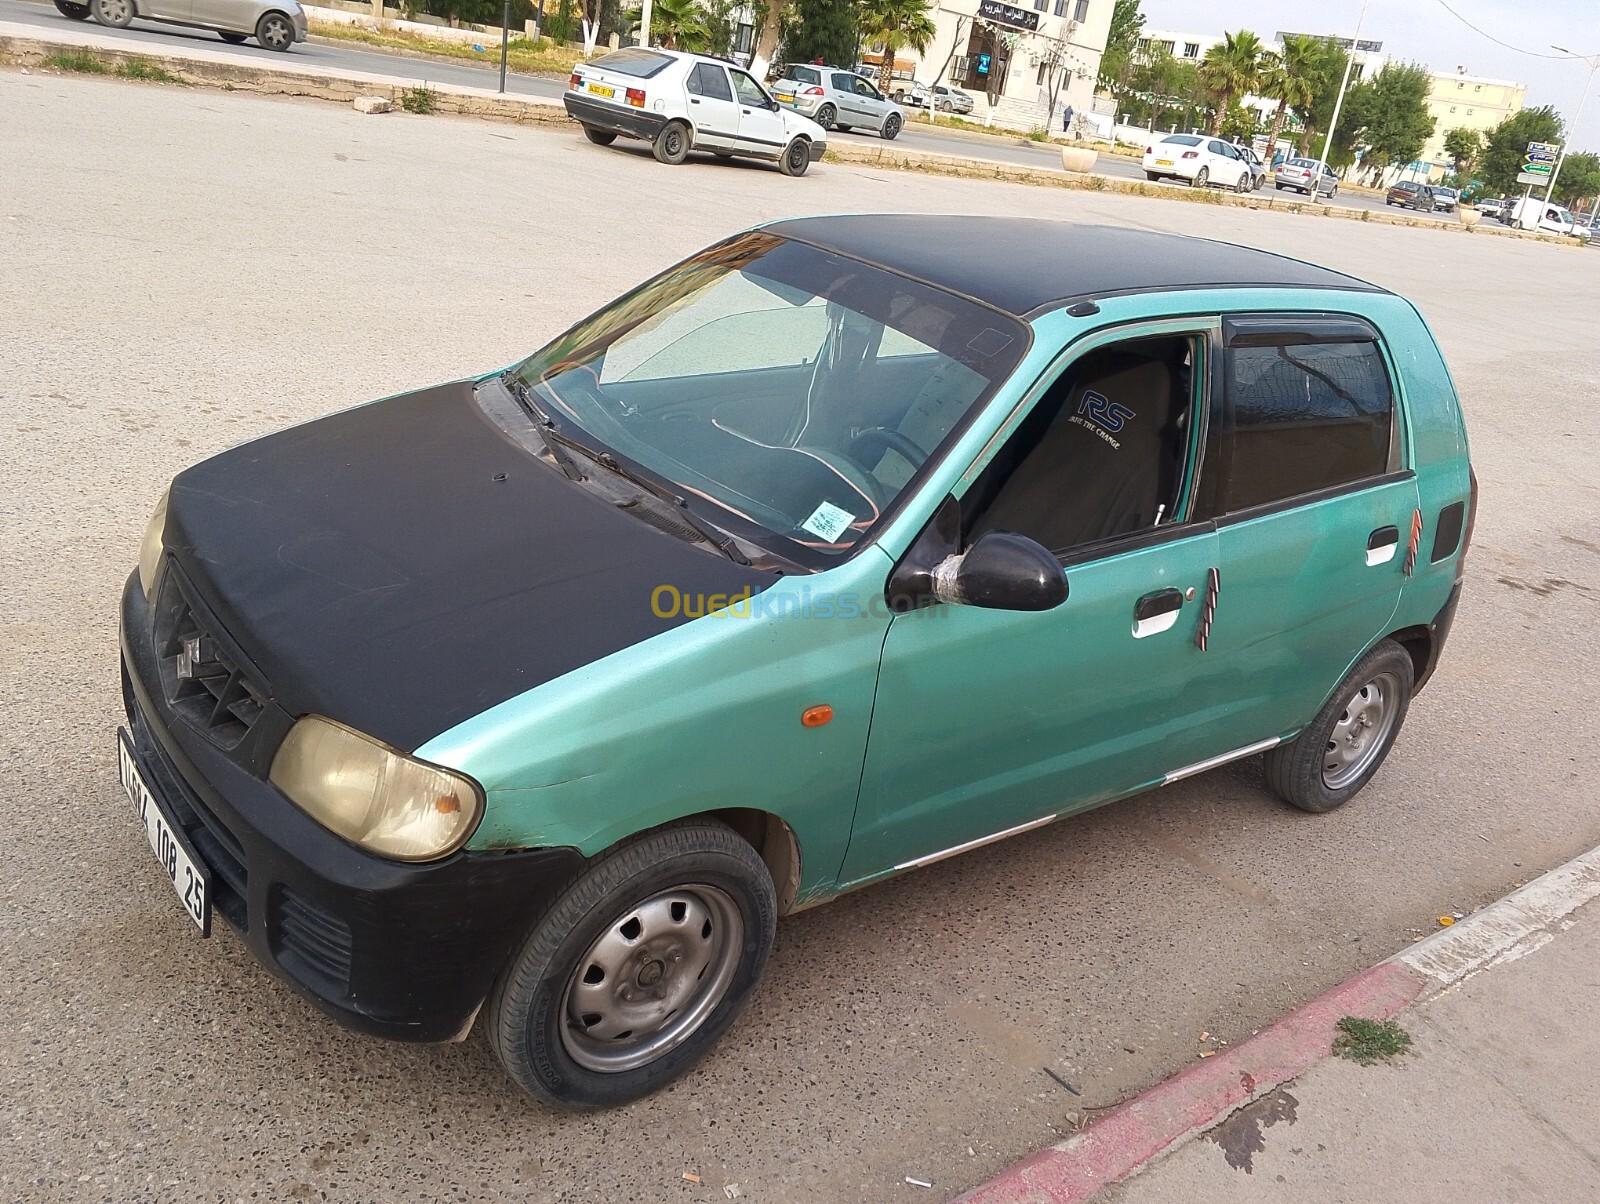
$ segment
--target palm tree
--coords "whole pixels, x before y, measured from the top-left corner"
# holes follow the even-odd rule
[[[1278,100],[1278,105],[1271,125],[1267,153],[1269,158],[1276,153],[1276,145],[1290,107],[1310,106],[1315,98],[1315,74],[1321,49],[1316,38],[1299,34],[1284,35],[1282,51],[1278,53],[1267,52],[1263,57],[1258,87],[1264,96]]]
[[[650,35],[652,43],[670,49],[676,49],[688,52],[702,52],[711,50],[712,33],[705,14],[696,0],[653,0]],[[626,15],[636,29],[642,18],[642,9],[629,9]]]
[[[928,11],[926,0],[862,0],[858,12],[860,34],[865,44],[882,47],[882,59],[879,74],[879,91],[889,92],[896,53],[906,46],[920,53],[926,50],[936,34],[936,27]]]
[[[1257,86],[1264,46],[1252,31],[1243,30],[1225,35],[1223,41],[1212,46],[1206,53],[1199,66],[1202,82],[1214,101],[1210,133],[1217,136],[1224,116],[1233,102],[1249,93]]]

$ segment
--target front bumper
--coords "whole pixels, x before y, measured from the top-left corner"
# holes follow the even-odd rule
[[[334,1018],[359,1031],[399,1040],[438,1041],[462,1036],[532,920],[583,861],[573,848],[457,853],[434,863],[406,864],[368,854],[327,831],[168,705],[159,673],[151,610],[134,574],[123,590],[120,625],[124,703],[136,755],[148,785],[180,826],[212,875],[213,906],[264,965]]]
[[[568,91],[562,98],[568,116],[584,125],[626,136],[653,141],[668,119],[661,114],[595,100]]]

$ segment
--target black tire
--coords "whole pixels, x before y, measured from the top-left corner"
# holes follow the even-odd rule
[[[1206,167],[1201,167],[1191,181],[1191,187],[1199,188],[1207,186],[1209,182],[1209,169]]]
[[[830,130],[834,127],[837,117],[837,110],[833,104],[824,104],[818,110],[814,121],[825,130]]]
[[[608,146],[614,143],[618,135],[615,131],[605,130],[585,124],[583,128],[586,137],[590,142],[599,146]]]
[[[109,27],[124,28],[130,25],[136,14],[133,0],[91,0],[90,5],[91,14],[96,22]]]
[[[659,131],[652,143],[652,151],[657,161],[667,165],[677,165],[683,163],[687,157],[691,144],[689,127],[681,121],[671,121]]]
[[[229,31],[218,31],[219,37],[226,42],[237,45],[248,41],[248,35]]]
[[[1235,186],[1235,192],[1238,194],[1244,194],[1252,190],[1252,186],[1251,182],[1252,178],[1248,172],[1241,174]]]
[[[1281,191],[1285,186],[1281,183],[1275,181],[1274,186],[1275,190]]]
[[[90,19],[91,14],[90,5],[85,3],[75,3],[70,0],[54,0],[58,12],[71,19],[82,21]]]
[[[848,133],[852,131],[852,126],[836,124],[832,128],[834,132],[842,133]]]
[[[1163,177],[1157,172],[1146,171],[1147,180],[1154,182],[1159,180]]]
[[[1381,767],[1404,724],[1414,684],[1414,667],[1410,655],[1396,643],[1386,638],[1365,655],[1347,675],[1318,714],[1294,741],[1271,749],[1265,755],[1265,779],[1272,790],[1291,805],[1309,812],[1322,813],[1338,808],[1360,791]],[[1327,769],[1329,754],[1337,751],[1334,737],[1345,728],[1363,693],[1380,684],[1393,711],[1382,731],[1371,738],[1377,742],[1355,776],[1330,787]]]
[[[262,15],[257,23],[254,36],[262,48],[281,53],[289,51],[294,43],[294,27],[289,17],[281,12],[270,11]]]
[[[895,140],[903,125],[903,119],[897,114],[891,114],[886,118],[881,131],[882,137],[886,140]]]
[[[723,160],[730,160],[734,157],[732,151],[720,150],[714,150],[713,153],[716,158]]]
[[[795,138],[786,147],[780,159],[779,165],[783,174],[794,177],[803,176],[810,164],[810,144],[805,138]]]
[[[491,1046],[513,1079],[536,1099],[565,1108],[594,1108],[614,1106],[653,1092],[689,1070],[711,1047],[746,1005],[774,943],[777,906],[770,874],[757,852],[729,828],[714,821],[688,821],[634,837],[598,858],[565,887],[532,926],[516,956],[498,980],[487,1004],[487,1029]],[[711,889],[739,911],[739,940],[730,956],[737,958],[720,996],[697,1025],[645,1064],[626,1069],[598,1070],[582,1064],[572,1052],[612,1047],[587,1041],[567,1019],[567,998],[585,962],[609,930],[638,922],[630,913],[665,893]],[[670,982],[671,970],[658,961],[649,983]],[[639,990],[648,989],[640,969]],[[613,1042],[632,1038],[620,1033]]]

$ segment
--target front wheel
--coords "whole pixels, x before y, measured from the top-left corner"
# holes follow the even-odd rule
[[[652,144],[652,151],[657,161],[669,165],[680,165],[686,160],[690,145],[690,141],[687,127],[681,122],[669,122],[657,135]]]
[[[133,0],[91,0],[90,8],[91,14],[97,22],[108,27],[125,28],[130,25],[136,14]]]
[[[783,174],[794,177],[802,176],[806,172],[811,160],[809,143],[804,138],[795,138],[786,147],[780,160],[780,168]]]
[[[89,19],[91,15],[90,4],[74,3],[70,0],[55,0],[55,6],[62,15],[72,19],[81,21]]]
[[[835,107],[830,104],[825,104],[818,109],[814,121],[825,130],[833,129],[837,115]]]
[[[535,1098],[564,1107],[589,1108],[617,1105],[653,1092],[687,1071],[714,1044],[746,1004],[769,955],[775,935],[776,898],[769,872],[757,852],[733,831],[715,821],[689,821],[637,837],[599,858],[567,887],[532,928],[516,958],[500,978],[487,1006],[490,1044],[512,1077]]]
[[[601,146],[608,146],[615,142],[617,135],[614,131],[604,130],[594,126],[584,125],[583,130],[586,137],[591,143]]]
[[[1270,787],[1286,801],[1303,810],[1318,813],[1333,810],[1353,797],[1376,773],[1390,751],[1407,714],[1414,683],[1414,667],[1410,655],[1394,641],[1384,640],[1369,652],[1347,675],[1318,715],[1293,742],[1270,749],[1265,756],[1266,779]]]
[[[882,137],[886,140],[894,140],[901,130],[903,122],[899,114],[892,114],[886,118],[881,131]]]
[[[280,12],[268,12],[261,17],[256,26],[255,36],[258,43],[263,48],[277,52],[286,52],[292,47],[294,40],[294,28],[288,17]]]

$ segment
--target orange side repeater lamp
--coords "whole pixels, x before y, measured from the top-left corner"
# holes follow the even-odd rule
[[[807,728],[815,728],[823,726],[830,722],[833,717],[833,708],[827,704],[820,704],[806,708],[802,713],[801,720],[803,726]]]

